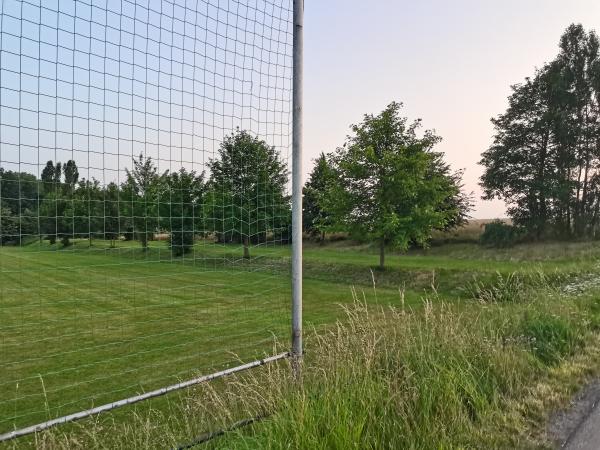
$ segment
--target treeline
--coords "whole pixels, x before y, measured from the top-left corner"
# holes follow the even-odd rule
[[[159,173],[154,161],[141,155],[132,161],[132,170],[126,169],[126,180],[120,184],[113,182],[103,185],[97,180],[80,179],[77,164],[72,159],[64,164],[48,161],[39,178],[31,174],[0,169],[0,240],[2,244],[12,243],[19,244],[29,237],[37,237],[67,246],[71,245],[73,239],[101,239],[112,240],[112,246],[117,239],[137,240],[145,250],[156,233],[168,233],[170,249],[176,257],[190,252],[197,236],[215,235],[220,242],[236,242],[244,244],[244,255],[249,256],[249,244],[270,240],[288,241],[291,220],[290,201],[285,192],[287,180],[287,167],[277,156],[275,149],[247,132],[240,130],[225,138],[219,149],[218,157],[209,162],[210,178],[206,179],[204,174],[182,168],[178,171]]]
[[[403,249],[413,245],[425,246],[430,239],[433,230],[447,230],[465,224],[472,205],[471,196],[463,191],[462,171],[453,171],[443,160],[443,153],[435,151],[435,147],[442,139],[430,130],[419,135],[420,121],[410,122],[400,115],[401,103],[392,103],[378,115],[365,115],[362,123],[351,127],[352,132],[342,147],[329,154],[321,154],[304,188],[304,229],[323,241],[326,232],[344,232],[355,238],[378,243],[380,254],[380,268],[385,266],[385,250],[387,246]]]
[[[126,180],[119,184],[113,182],[103,185],[96,180],[81,179],[75,161],[59,162],[48,161],[39,179],[30,174],[5,171],[0,172],[0,196],[2,203],[0,218],[0,236],[3,243],[22,243],[24,238],[32,236],[69,247],[73,239],[105,239],[114,242],[118,239],[137,240],[144,249],[157,233],[167,234],[173,255],[179,256],[189,252],[198,236],[213,236],[221,243],[233,242],[243,244],[244,256],[248,258],[250,245],[270,241],[289,242],[291,219],[290,199],[286,194],[288,170],[273,148],[247,132],[239,130],[224,139],[215,158],[208,163],[210,177],[182,168],[178,171],[159,173],[152,159],[141,155],[133,160],[131,170],[126,169]],[[430,130],[419,135],[420,121],[410,122],[400,115],[401,104],[391,103],[380,115],[365,115],[362,124],[351,126],[352,134],[336,152],[320,155],[304,189],[304,229],[310,235],[323,237],[327,232],[343,232],[357,239],[376,242],[380,249],[380,267],[384,266],[386,246],[407,249],[410,245],[426,245],[433,230],[446,230],[464,224],[471,206],[471,197],[462,191],[462,171],[453,172],[443,159],[443,154],[433,149],[441,139]]]
[[[509,205],[508,212],[514,223],[527,231],[530,236],[538,238],[596,238],[600,235],[600,46],[597,34],[592,31],[588,32],[580,25],[571,25],[560,39],[559,52],[555,59],[536,71],[532,77],[512,87],[507,111],[494,119],[495,134],[492,146],[483,153],[481,164],[486,168],[481,180],[486,199],[501,198]]]

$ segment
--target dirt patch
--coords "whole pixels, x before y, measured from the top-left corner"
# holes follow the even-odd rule
[[[587,385],[578,393],[573,398],[568,409],[559,411],[553,414],[550,419],[546,431],[551,441],[559,448],[565,447],[571,437],[578,431],[579,427],[583,424],[600,400],[600,380],[596,380]]]

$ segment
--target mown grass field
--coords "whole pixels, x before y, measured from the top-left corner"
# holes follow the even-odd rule
[[[172,259],[165,243],[154,243],[146,253],[132,243],[120,243],[113,250],[107,242],[95,241],[90,249],[84,240],[67,249],[57,250],[45,243],[33,243],[23,248],[7,247],[0,249],[0,366],[0,432],[114,400],[228,366],[274,352],[275,341],[281,350],[287,348],[289,331],[289,248],[280,246],[253,247],[251,260],[243,260],[241,248],[200,241],[188,259]],[[376,250],[366,245],[338,242],[320,246],[308,243],[305,249],[304,307],[307,330],[327,328],[345,315],[340,305],[349,305],[358,299],[374,307],[420,308],[424,298],[461,305],[468,301],[480,306],[481,301],[473,299],[475,285],[481,294],[516,272],[520,289],[541,276],[544,283],[558,286],[583,275],[599,273],[600,245],[587,243],[528,244],[505,250],[485,249],[474,243],[451,243],[406,254],[389,254],[385,272],[372,269],[379,262]],[[137,408],[169,408],[174,397],[153,401]],[[127,422],[127,411],[115,415]],[[182,425],[180,438],[190,431]]]

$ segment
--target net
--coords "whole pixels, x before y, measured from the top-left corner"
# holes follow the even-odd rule
[[[289,248],[291,221],[289,190],[292,106],[292,0],[90,0],[3,0],[0,9],[0,309],[0,433],[112,401],[274,353],[274,341],[287,342],[289,331]]]

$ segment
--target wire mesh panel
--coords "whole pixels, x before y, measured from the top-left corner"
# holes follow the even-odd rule
[[[42,0],[2,0],[0,9],[0,433],[102,404],[272,353],[275,339],[287,340],[289,325],[289,247],[291,219],[288,176],[292,111],[292,0]]]

